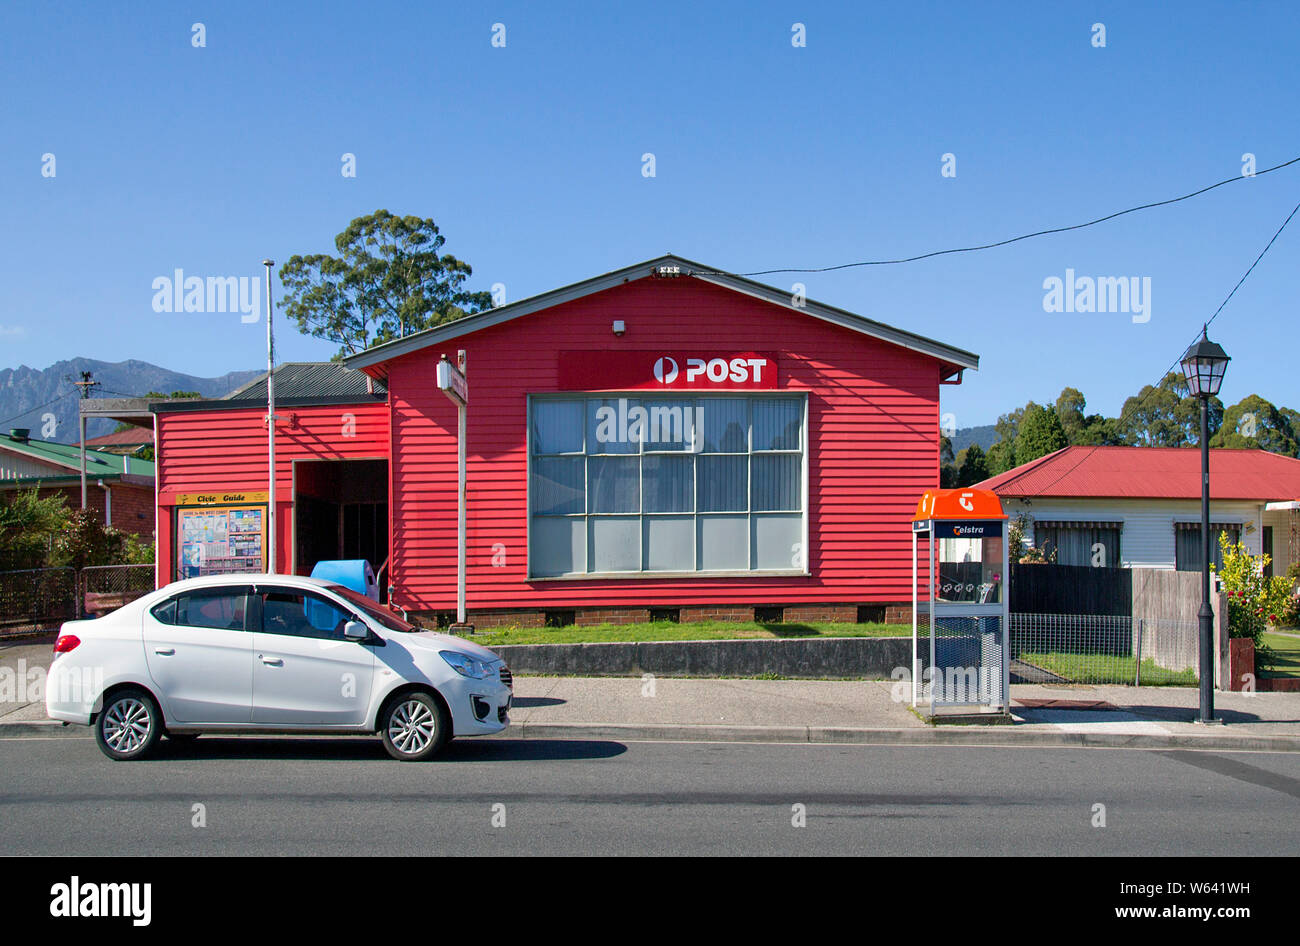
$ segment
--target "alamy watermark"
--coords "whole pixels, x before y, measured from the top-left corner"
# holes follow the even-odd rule
[[[603,405],[597,409],[595,439],[602,444],[683,444],[690,452],[701,452],[704,440],[699,434],[703,427],[703,407],[686,405],[653,405],[629,404],[628,399],[619,397],[617,406]]]
[[[1043,281],[1042,288],[1046,291],[1042,302],[1044,312],[1115,313],[1132,313],[1132,323],[1147,323],[1151,317],[1151,277],[1076,276],[1075,270],[1067,267],[1064,279],[1052,275]]]
[[[158,313],[184,312],[189,313],[213,313],[240,312],[242,324],[259,322],[260,278],[244,276],[185,276],[182,269],[177,268],[171,276],[159,276],[153,280],[152,287],[155,291],[152,302],[153,310]]]

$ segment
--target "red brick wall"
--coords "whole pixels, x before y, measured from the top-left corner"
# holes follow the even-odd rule
[[[855,623],[857,619],[857,605],[813,605],[788,607],[783,609],[783,621],[789,623],[817,623],[824,622]]]
[[[109,487],[112,493],[112,526],[120,530],[134,533],[144,539],[153,540],[155,529],[154,492],[152,488],[110,483]],[[68,509],[81,509],[81,490],[79,485],[69,486],[41,488],[38,494],[43,498],[53,495],[63,495]],[[105,515],[105,491],[92,478],[87,485],[87,508],[103,523]],[[138,513],[144,513],[144,518],[139,518]]]
[[[682,623],[689,623],[705,621],[724,621],[751,622],[754,618],[754,607],[705,606],[703,607],[684,607],[679,609],[679,618]]]

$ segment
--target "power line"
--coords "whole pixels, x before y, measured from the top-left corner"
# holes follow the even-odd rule
[[[853,262],[831,266],[810,268],[785,268],[739,273],[715,270],[692,271],[690,275],[737,276],[746,277],[788,273],[821,273],[859,267],[905,264],[945,255],[980,251],[1004,246],[1032,238],[1086,228],[1135,212],[1173,204],[1193,198],[1225,185],[1248,178],[1244,175],[1237,175],[1181,196],[1129,208],[1079,224],[1036,231],[1000,241],[973,246],[945,249],[905,258]],[[1300,155],[1281,164],[1256,172],[1252,177],[1258,177],[1300,162]]]
[[[1267,253],[1300,209],[1300,203],[1298,203],[1232,289],[1204,325],[1205,329],[1213,322]],[[1161,374],[1157,382],[1149,387],[1145,395],[1139,395],[1138,400],[1131,408],[1122,411],[1115,421],[1117,431],[1125,418],[1142,407],[1146,400],[1156,392],[1163,381],[1181,362],[1181,356]],[[1084,462],[1095,453],[1097,446],[1093,446],[1083,457],[1068,470],[1062,472],[1055,480],[1040,489],[1040,493],[1054,485]],[[1194,344],[1197,337],[1193,337],[1189,345]]]
[[[0,421],[0,426],[4,426],[10,423],[51,405],[73,394],[75,392],[67,392],[41,405],[30,408],[3,421]]]

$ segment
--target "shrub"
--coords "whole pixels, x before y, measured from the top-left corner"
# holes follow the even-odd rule
[[[1230,637],[1245,637],[1254,641],[1257,666],[1270,670],[1276,658],[1274,653],[1264,644],[1262,636],[1268,625],[1281,623],[1292,604],[1290,579],[1280,576],[1267,577],[1262,573],[1271,558],[1267,555],[1250,556],[1241,542],[1231,543],[1225,531],[1218,536],[1224,563],[1218,576],[1228,596]]]

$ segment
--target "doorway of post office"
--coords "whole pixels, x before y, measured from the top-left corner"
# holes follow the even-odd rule
[[[381,600],[386,599],[387,574],[380,574],[389,557],[388,480],[388,461],[383,459],[360,459],[356,460],[298,460],[293,463],[294,491],[294,572],[308,576],[317,562],[326,559],[366,559],[374,569],[381,592]]]

